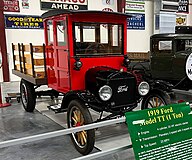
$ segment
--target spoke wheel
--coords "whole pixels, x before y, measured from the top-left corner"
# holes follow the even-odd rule
[[[164,106],[170,104],[170,97],[168,96],[169,95],[163,92],[152,92],[150,93],[143,98],[141,108],[142,109],[156,108],[162,106]]]
[[[89,111],[85,105],[80,101],[76,100],[72,100],[69,105],[68,108],[67,116],[68,128],[81,126],[83,125],[92,123],[92,119]],[[93,149],[95,141],[95,132],[92,128],[92,130],[82,131],[74,133],[71,134],[71,138],[74,145],[78,152],[79,152],[84,155],[85,155],[91,152]]]
[[[34,85],[31,83],[23,79],[22,78],[20,85],[21,103],[22,102],[24,109],[28,112],[33,112],[35,108],[36,100]]]

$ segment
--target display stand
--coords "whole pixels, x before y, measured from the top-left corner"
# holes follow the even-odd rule
[[[0,85],[0,108],[2,108],[7,107],[11,105],[10,103],[2,103],[2,99],[1,88],[1,83]]]

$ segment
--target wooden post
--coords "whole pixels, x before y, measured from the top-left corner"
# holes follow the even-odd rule
[[[0,44],[2,56],[2,62],[3,76],[3,80],[4,82],[8,82],[10,81],[9,68],[8,62],[7,51],[6,43],[5,28],[4,16],[3,12],[4,2],[3,0],[0,0],[0,29],[1,33],[0,38]]]

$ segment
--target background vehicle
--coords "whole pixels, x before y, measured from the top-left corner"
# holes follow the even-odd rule
[[[159,79],[167,81],[175,85],[174,88],[181,89],[185,89],[187,90],[192,88],[191,81],[189,77],[190,72],[186,71],[187,60],[189,56],[192,52],[192,35],[190,34],[159,34],[151,36],[150,63],[150,71],[154,79]]]
[[[170,98],[167,91],[171,91],[170,86],[157,80],[150,80],[143,70],[134,70],[134,68],[127,70],[129,67],[129,60],[126,54],[127,38],[127,15],[121,13],[94,11],[72,11],[54,10],[49,11],[42,15],[44,19],[45,34],[46,71],[43,80],[47,82],[48,86],[55,91],[62,93],[64,97],[60,108],[49,108],[57,112],[63,112],[67,111],[67,115],[68,127],[75,127],[91,123],[93,123],[89,108],[101,113],[100,117],[98,117],[98,121],[114,118],[118,116],[123,116],[125,112],[132,111],[142,99],[142,109],[152,107],[156,107],[170,103]],[[38,87],[44,83],[35,77],[34,69],[32,77],[26,73],[24,64],[24,73],[22,69],[21,61],[19,70],[14,69],[13,72],[18,76],[22,77],[21,86],[22,103],[26,111],[31,112],[35,109],[35,90],[34,86]],[[95,130],[89,130],[71,134],[71,138],[76,148],[81,154],[87,154],[93,150],[95,139]],[[102,116],[104,111],[111,113],[109,116],[105,117]],[[31,48],[31,54],[35,50]],[[20,53],[23,53],[24,48]],[[25,57],[22,61],[25,62]]]

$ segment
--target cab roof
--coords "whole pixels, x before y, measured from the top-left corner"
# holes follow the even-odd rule
[[[128,18],[129,16],[130,18],[130,16],[124,13],[118,12],[113,12],[103,11],[87,10],[68,10],[54,9],[56,10],[52,10],[45,12],[46,13],[42,14],[42,18],[44,19],[47,18],[54,16],[65,14],[100,14],[111,15],[111,16],[115,15],[124,16]]]
[[[192,34],[182,34],[168,33],[165,33],[161,34],[155,34],[151,36],[151,39],[156,38],[172,38],[176,39],[185,38],[192,38]]]

